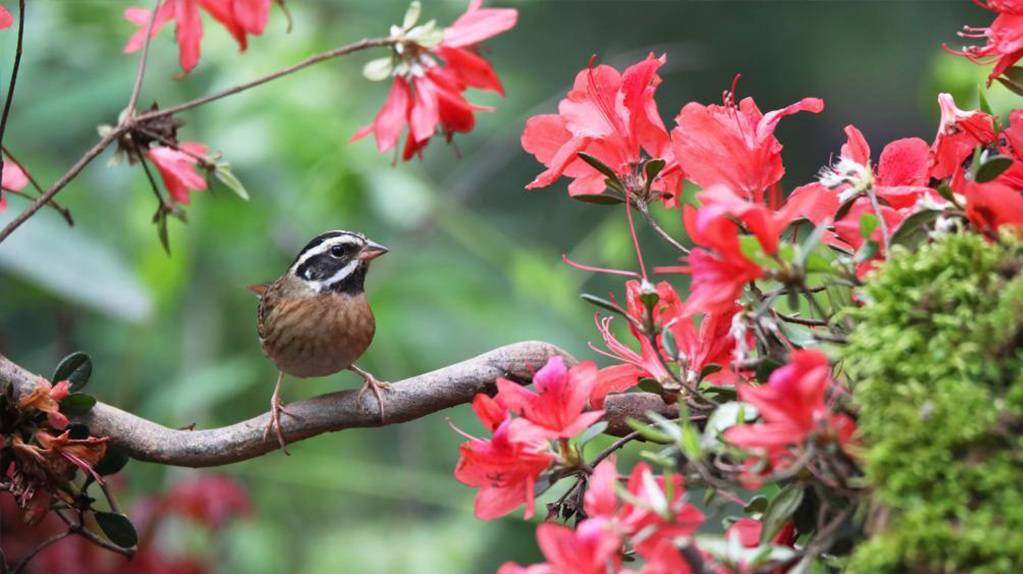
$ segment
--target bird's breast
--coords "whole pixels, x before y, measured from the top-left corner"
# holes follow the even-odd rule
[[[375,333],[375,320],[364,293],[345,295],[330,292],[311,296],[280,297],[275,301],[264,301],[266,308],[261,310],[262,318],[260,332],[261,343],[265,353],[282,370],[291,376],[304,377],[325,376],[347,368],[359,358],[369,346]]]

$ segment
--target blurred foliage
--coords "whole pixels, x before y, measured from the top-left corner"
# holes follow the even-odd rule
[[[352,132],[372,119],[387,87],[365,81],[358,72],[373,52],[326,63],[244,94],[183,114],[182,140],[203,142],[222,152],[253,197],[246,203],[224,189],[194,194],[187,225],[171,222],[172,258],[165,255],[149,220],[156,206],[140,169],[105,168],[102,156],[59,196],[78,222],[69,230],[53,212],[43,211],[0,247],[0,352],[41,373],[69,351],[83,349],[94,357],[93,395],[171,426],[227,424],[265,411],[276,372],[259,351],[255,333],[255,299],[242,286],[275,278],[309,237],[329,228],[358,229],[392,249],[375,264],[367,285],[380,328],[363,366],[392,381],[520,339],[547,339],[582,357],[593,357],[584,344],[596,338],[591,309],[577,298],[580,291],[603,294],[619,284],[566,268],[558,256],[620,268],[634,265],[620,211],[572,202],[562,186],[527,194],[522,188],[541,168],[518,147],[521,128],[529,115],[551,111],[592,54],[620,68],[652,51],[669,53],[658,101],[667,124],[686,100],[715,101],[740,71],[739,95],[754,95],[763,109],[775,109],[810,94],[827,100],[826,113],[785,122],[777,133],[786,146],[787,188],[804,183],[841,147],[843,126],[855,121],[875,147],[900,136],[931,138],[937,126],[936,90],[952,90],[966,107],[985,71],[939,51],[961,25],[983,23],[990,15],[966,3],[560,2],[521,2],[519,27],[487,44],[509,97],[473,94],[473,100],[498,109],[481,115],[473,133],[456,138],[457,151],[436,140],[421,160],[395,166],[368,142],[346,143]],[[258,508],[253,518],[228,532],[216,556],[224,572],[328,572],[345,563],[348,572],[488,572],[507,559],[537,561],[532,527],[516,519],[478,525],[471,516],[471,491],[450,476],[460,439],[444,425],[444,415],[477,432],[467,407],[396,427],[347,431],[295,444],[290,459],[277,453],[223,470],[243,478]],[[127,101],[137,59],[120,52],[133,27],[120,17],[125,4],[100,0],[31,0],[25,59],[6,143],[44,184],[55,180],[96,138],[96,125],[113,122]],[[190,76],[177,80],[177,51],[168,28],[155,40],[141,104],[171,105],[258,76],[309,55],[362,37],[384,34],[404,14],[405,2],[290,2],[296,25],[289,35],[278,11],[244,55],[220,27],[207,23],[201,64]],[[123,499],[162,489],[189,470],[131,463]],[[287,383],[285,401],[359,384],[354,374]],[[425,2],[427,16],[448,23],[465,9],[460,2]],[[671,252],[642,230],[649,260],[669,264]],[[0,35],[0,78],[8,77],[14,36]],[[677,212],[659,214],[669,230],[681,230]],[[168,544],[210,544],[182,533]],[[25,204],[11,196],[4,222]],[[995,87],[991,104],[1004,101]]]
[[[1023,469],[1023,448],[1018,437],[1023,426],[1023,350],[1019,349],[1023,325],[1023,251],[1018,240],[1005,236],[1003,244],[993,243],[976,234],[953,234],[912,254],[898,247],[863,291],[865,305],[854,312],[859,324],[841,353],[860,411],[858,425],[869,447],[862,453],[869,482],[876,486],[873,510],[867,524],[875,534],[855,553],[850,572],[875,574],[924,571],[936,573],[998,573],[1019,571],[1023,564],[1023,500],[1017,484]]]

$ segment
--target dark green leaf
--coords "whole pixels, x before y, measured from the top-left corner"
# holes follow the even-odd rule
[[[645,378],[640,380],[639,384],[637,385],[640,390],[651,393],[660,394],[662,390],[661,386],[655,379]]]
[[[766,381],[774,370],[782,366],[782,363],[771,357],[765,357],[760,363],[756,370],[756,378],[760,381]]]
[[[623,203],[625,200],[612,193],[607,192],[600,194],[586,194],[571,196],[572,199],[586,203],[601,205],[611,205]]]
[[[131,459],[118,447],[108,445],[106,454],[93,469],[100,475],[105,476],[115,474],[124,468],[124,467]]]
[[[607,177],[615,181],[619,181],[618,176],[616,172],[597,158],[585,152],[577,152],[578,157]]]
[[[847,215],[856,199],[857,199],[862,195],[858,193],[847,199],[841,204],[836,212],[834,220],[838,221],[842,219]]]
[[[902,245],[910,249],[914,249],[925,241],[929,234],[929,227],[943,212],[939,210],[921,210],[911,215],[905,219],[893,233],[890,240],[892,245]]]
[[[69,434],[69,438],[79,440],[87,439],[90,435],[89,429],[85,425],[78,423],[72,423],[66,428]]]
[[[1008,169],[1012,165],[1013,161],[1010,157],[998,155],[989,158],[980,165],[975,174],[975,181],[979,183],[984,183],[992,181]]]
[[[628,426],[639,433],[641,437],[648,441],[666,444],[674,443],[674,437],[666,433],[651,426],[647,423],[638,419],[628,418],[626,422]]]
[[[1023,67],[1017,66],[1012,66],[1007,69],[1003,72],[1003,76],[1008,79],[1018,84],[1023,85]]]
[[[596,306],[620,315],[625,315],[624,311],[617,305],[612,302],[594,295],[583,293],[579,297],[587,302]]]
[[[721,370],[722,370],[722,366],[714,363],[711,363],[704,366],[700,373],[700,380],[704,379],[708,376]]]
[[[60,411],[67,416],[78,416],[83,415],[89,412],[97,402],[93,396],[79,392],[73,393],[64,398],[60,403]]]
[[[996,80],[1009,90],[1014,93],[1018,95],[1023,96],[1023,86],[1019,83],[1013,81],[1005,77],[998,77]]]
[[[553,473],[544,473],[537,478],[534,482],[534,496],[538,497],[547,491],[552,486],[556,483]]]
[[[161,215],[156,222],[158,230],[158,237],[167,255],[170,256],[171,252],[166,215]]]
[[[768,508],[769,500],[764,496],[758,495],[751,498],[744,508],[745,512],[750,514],[755,513],[762,513]]]
[[[61,360],[54,372],[52,380],[53,385],[61,381],[68,380],[70,385],[70,391],[73,392],[80,390],[87,384],[91,376],[93,367],[91,359],[88,355],[82,352],[74,352]]]
[[[760,539],[761,545],[769,542],[777,533],[785,523],[796,511],[802,503],[804,498],[804,487],[799,484],[790,484],[780,491],[769,504],[761,520],[763,526]]]
[[[936,190],[942,198],[954,204],[957,204],[953,193],[948,183],[944,181]]]
[[[131,548],[137,545],[138,541],[138,537],[135,528],[129,519],[123,514],[108,512],[95,512],[95,518],[97,523],[111,542],[122,548]]]

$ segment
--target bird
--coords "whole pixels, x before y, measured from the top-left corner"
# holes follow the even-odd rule
[[[247,288],[258,295],[257,329],[262,351],[277,367],[278,375],[271,401],[271,415],[264,432],[264,441],[273,430],[283,452],[289,455],[280,422],[281,414],[301,418],[284,407],[280,397],[281,384],[286,374],[300,378],[327,376],[345,370],[352,370],[365,381],[358,395],[360,403],[365,392],[371,389],[378,403],[381,422],[386,418],[381,391],[391,387],[355,364],[372,343],[376,328],[375,319],[364,291],[364,283],[370,262],[387,253],[388,249],[355,231],[333,230],[319,234],[306,244],[283,275],[273,282],[251,285]]]

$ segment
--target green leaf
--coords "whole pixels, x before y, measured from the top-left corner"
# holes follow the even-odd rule
[[[662,333],[661,344],[666,355],[673,360],[677,359],[678,355],[677,341],[676,340],[673,332],[668,328],[663,328]]]
[[[105,476],[115,474],[124,468],[131,459],[118,447],[108,445],[107,450],[105,455],[93,469],[100,475]]]
[[[796,265],[808,270],[807,262],[810,257],[814,254],[816,249],[828,228],[830,224],[826,221],[817,224],[813,230],[799,246],[798,254],[795,260]]]
[[[665,444],[669,444],[674,442],[673,437],[654,428],[644,421],[630,418],[625,421],[629,427],[638,432],[642,438],[648,441]]]
[[[995,79],[1009,90],[1019,96],[1023,96],[1023,86],[1019,83],[1013,81],[1003,76]]]
[[[624,202],[624,199],[613,193],[609,192],[605,192],[600,194],[586,194],[571,196],[571,199],[582,202],[599,205],[616,205]]]
[[[643,391],[656,394],[660,394],[662,390],[661,386],[656,380],[649,378],[644,378],[639,381],[638,388]]]
[[[774,370],[782,366],[782,363],[775,359],[770,357],[765,357],[758,366],[755,373],[758,381],[766,381]]]
[[[83,415],[89,412],[97,402],[93,396],[78,392],[80,393],[73,393],[64,398],[60,403],[60,412],[68,416],[78,416]]]
[[[993,115],[988,99],[986,95],[986,90],[983,84],[978,84],[977,88],[978,94],[979,110],[987,114]]]
[[[625,315],[624,310],[614,303],[610,301],[591,294],[584,293],[580,295],[581,299],[593,305],[620,315]]]
[[[863,213],[859,219],[859,228],[861,236],[865,239],[869,239],[872,234],[880,224],[880,221],[877,216],[871,213]]]
[[[902,221],[898,228],[892,234],[890,240],[892,245],[902,245],[912,250],[924,242],[929,237],[929,227],[943,212],[939,210],[931,210],[925,209],[912,214]]]
[[[605,431],[608,426],[608,422],[602,420],[587,428],[579,437],[579,446],[582,447]]]
[[[985,160],[976,171],[975,177],[975,181],[979,183],[984,183],[992,181],[1012,166],[1013,160],[1009,156],[996,155]]]
[[[53,384],[66,380],[69,381],[70,386],[69,390],[73,393],[85,387],[89,380],[92,374],[93,366],[91,359],[86,353],[80,352],[75,352],[63,358],[56,368],[51,380]]]
[[[75,440],[83,440],[89,438],[90,432],[87,426],[79,423],[73,423],[67,426],[68,437]]]
[[[838,221],[844,218],[848,213],[851,209],[854,203],[862,194],[858,193],[848,198],[843,202],[842,202],[836,212],[834,217],[834,221]]]
[[[769,504],[769,500],[764,496],[758,495],[751,498],[744,508],[744,511],[749,514],[760,513],[765,512]]]
[[[943,199],[957,205],[954,194],[947,182],[944,182],[935,189]]]
[[[244,186],[236,176],[232,172],[229,164],[223,163],[217,165],[214,174],[217,179],[242,199],[248,201],[250,197]]]
[[[171,252],[167,223],[167,218],[166,214],[160,214],[156,222],[157,225],[158,237],[163,248],[167,255],[170,256]]]
[[[138,537],[135,529],[132,523],[124,514],[109,512],[95,512],[95,518],[97,523],[111,542],[122,548],[131,548],[137,545],[138,541]]]
[[[617,182],[619,181],[618,174],[612,169],[596,157],[584,152],[577,152],[578,157],[610,179]]]
[[[857,263],[861,263],[867,261],[877,254],[880,248],[880,246],[878,242],[874,240],[866,240],[861,246],[855,255],[854,260]]]
[[[803,501],[805,493],[803,486],[796,483],[787,486],[779,492],[769,504],[761,519],[763,526],[759,543],[764,544],[771,540],[778,532],[787,520],[796,512]]]
[[[719,443],[720,435],[730,427],[756,419],[758,411],[752,406],[735,401],[722,404],[715,409],[707,419],[701,443],[704,448],[715,448]]]

